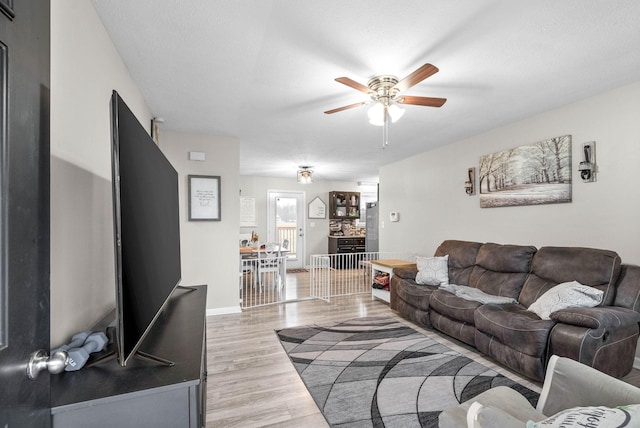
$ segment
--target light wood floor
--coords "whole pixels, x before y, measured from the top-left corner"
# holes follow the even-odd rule
[[[207,345],[208,373],[207,396],[207,427],[298,427],[311,428],[328,426],[280,344],[274,332],[275,329],[344,320],[357,317],[372,316],[391,316],[431,337],[538,392],[541,386],[519,377],[457,342],[451,341],[435,332],[422,329],[399,317],[383,302],[371,299],[369,294],[335,298],[329,303],[317,300],[310,300],[249,309],[237,314],[210,316],[207,320]],[[302,288],[309,274],[288,274],[287,282],[297,281]],[[640,387],[640,371],[635,370],[624,379]]]

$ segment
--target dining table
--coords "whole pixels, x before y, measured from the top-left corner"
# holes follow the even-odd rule
[[[264,259],[267,253],[266,245],[261,245],[259,246],[243,246],[239,247],[239,259],[240,275],[241,277],[247,267],[251,265],[253,273],[257,272],[259,260]],[[278,274],[282,284],[282,288],[286,286],[286,262],[288,249],[276,244],[271,246],[272,252],[276,254],[279,259],[279,270]],[[254,275],[254,284],[255,282],[256,275]]]

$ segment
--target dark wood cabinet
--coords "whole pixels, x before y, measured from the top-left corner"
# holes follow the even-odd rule
[[[331,191],[329,195],[330,205],[330,219],[360,219],[360,192]]]
[[[329,237],[328,253],[331,254],[358,253],[365,252],[365,237],[333,237]]]
[[[350,269],[358,267],[359,262],[362,260],[362,255],[365,251],[365,238],[356,236],[352,237],[345,237],[329,236],[328,253],[336,255],[337,256],[331,257],[331,267],[338,269]]]

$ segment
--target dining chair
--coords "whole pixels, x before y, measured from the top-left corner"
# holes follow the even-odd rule
[[[272,281],[274,285],[279,285],[281,282],[280,274],[281,264],[281,259],[279,251],[278,244],[270,243],[266,243],[263,251],[258,252],[258,260],[257,264],[258,268],[258,276],[261,287],[264,285],[265,277],[266,273],[271,273]]]

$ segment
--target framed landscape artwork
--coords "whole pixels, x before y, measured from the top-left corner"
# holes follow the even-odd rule
[[[566,135],[507,150],[486,155],[480,157],[479,174],[480,206],[483,208],[494,207],[564,203],[572,201],[572,188],[571,135]]]

